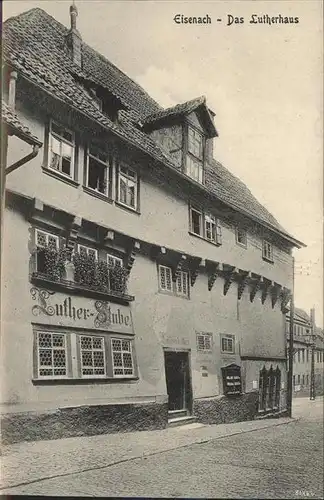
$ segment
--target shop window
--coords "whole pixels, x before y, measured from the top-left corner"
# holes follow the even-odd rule
[[[113,333],[102,334],[87,332],[82,333],[70,331],[66,332],[41,331],[35,331],[35,340],[34,377],[40,381],[48,379],[70,379],[72,384],[74,379],[89,379],[132,378],[136,376],[137,370],[135,363],[133,339],[120,337]]]
[[[242,245],[240,246],[246,247],[247,245],[247,233],[245,229],[238,227],[236,229],[236,240],[237,244]]]
[[[265,240],[263,240],[262,245],[262,255],[263,259],[269,261],[269,262],[273,262],[273,244]]]
[[[137,209],[138,180],[137,173],[132,169],[128,167],[124,166],[119,166],[118,173],[118,178],[117,182],[118,188],[118,202],[126,206],[135,210]]]
[[[111,186],[112,180],[111,175],[111,171],[108,154],[103,152],[96,148],[90,146],[87,157],[86,174],[86,186],[91,189],[107,197],[111,197]]]
[[[67,362],[66,339],[66,335],[61,333],[43,332],[39,331],[36,338],[37,346],[37,370],[39,378],[56,378],[67,377]]]
[[[235,336],[233,335],[229,335],[225,334],[227,335],[221,335],[221,351],[224,353],[229,353],[233,354],[235,351]]]
[[[197,208],[191,207],[190,210],[190,232],[203,238],[215,244],[220,245],[222,242],[222,230],[220,222],[216,217]]]
[[[74,134],[70,130],[51,121],[50,126],[48,168],[56,171],[63,175],[71,178],[73,177],[74,163]]]
[[[259,411],[264,412],[268,412],[280,409],[279,408],[280,400],[281,372],[278,366],[274,371],[272,365],[268,371],[265,367],[260,371],[259,380]]]
[[[132,349],[131,342],[128,340],[112,338],[111,341],[112,350],[113,368],[113,373],[115,377],[127,376],[131,376],[134,374],[133,365]]]
[[[206,333],[199,333],[196,338],[197,340],[197,350],[200,351],[211,351],[212,347],[212,334]]]
[[[101,376],[105,376],[106,374],[105,352],[104,345],[104,337],[94,336],[90,336],[80,335],[79,340],[80,350],[81,372],[82,377]]]

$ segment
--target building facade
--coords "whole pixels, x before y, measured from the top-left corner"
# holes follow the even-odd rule
[[[310,396],[311,386],[311,373],[312,351],[314,348],[314,377],[315,395],[323,395],[324,387],[324,374],[323,370],[324,356],[324,337],[323,330],[312,324],[311,317],[303,310],[299,308],[295,308],[294,313],[293,335],[294,343],[293,370],[293,396]],[[289,323],[290,319],[287,313],[286,323],[287,343],[289,342]]]
[[[245,185],[214,159],[213,147],[217,137],[215,117],[203,97],[163,110],[143,89],[82,41],[76,26],[76,7],[71,5],[69,30],[41,9],[33,9],[4,23],[4,54],[7,78],[4,97],[15,103],[15,112],[43,144],[40,154],[23,167],[8,175],[4,231],[5,244],[2,273],[2,437],[9,442],[140,429],[164,428],[168,423],[194,419],[207,423],[231,422],[285,413],[287,400],[286,315],[293,279],[292,248],[301,246],[252,195]],[[10,137],[7,154],[11,164],[25,154],[24,146]],[[19,74],[13,85],[12,72]]]

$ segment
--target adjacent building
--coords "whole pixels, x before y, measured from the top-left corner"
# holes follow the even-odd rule
[[[293,370],[293,396],[309,396],[311,387],[311,369],[312,351],[314,348],[314,375],[315,395],[322,395],[324,390],[324,374],[323,370],[324,356],[324,331],[320,328],[312,325],[311,316],[303,310],[299,308],[295,308],[294,313],[293,335],[294,345]],[[287,313],[286,321],[287,343],[289,350],[289,325],[290,319]]]
[[[111,62],[84,43],[77,29],[77,12],[74,4],[70,9],[70,28],[65,27],[41,9],[33,9],[7,21],[4,27],[5,100],[43,146],[38,156],[8,175],[4,230],[4,249],[2,289],[2,366],[1,385],[3,439],[8,442],[140,429],[164,428],[169,423],[194,419],[207,423],[231,422],[285,413],[287,400],[286,314],[293,284],[293,247],[302,247],[253,196],[246,186],[215,159],[214,147],[218,137],[214,112],[210,110],[204,96],[165,110]],[[12,164],[29,152],[24,144],[10,136],[8,144],[8,162]]]

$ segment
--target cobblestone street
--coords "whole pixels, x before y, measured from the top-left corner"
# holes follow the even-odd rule
[[[286,419],[259,421],[213,426],[203,426],[198,424],[159,431],[124,434],[17,444],[4,448],[3,465],[3,494],[102,496],[117,496],[243,498],[323,498],[323,398],[310,402],[307,398],[294,401],[294,420]]]

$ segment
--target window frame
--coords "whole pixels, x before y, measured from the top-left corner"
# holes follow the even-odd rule
[[[197,236],[203,239],[208,242],[218,246],[222,245],[222,227],[221,223],[220,218],[205,210],[197,208],[197,206],[193,204],[189,204],[189,233],[193,235]],[[200,233],[195,232],[193,226],[192,211],[200,215]],[[206,222],[213,225],[210,231],[212,236],[214,233],[214,237],[209,238],[207,235]]]
[[[75,136],[75,132],[67,127],[52,119],[51,118],[49,122],[48,137],[48,147],[47,164],[47,168],[51,171],[57,173],[65,178],[75,180],[75,168],[76,164],[75,160],[76,150]],[[62,143],[64,143],[71,147],[72,147],[71,159],[70,170],[70,175],[62,171],[62,160],[63,156],[62,151]],[[60,144],[60,160],[58,169],[51,166],[52,152],[52,138],[61,143]],[[70,141],[56,132],[53,132],[53,125],[69,133],[72,137],[72,141]]]
[[[113,175],[111,162],[111,158],[109,154],[98,147],[89,144],[86,151],[85,178],[85,187],[93,192],[110,199],[112,198],[112,177]],[[96,162],[98,165],[104,169],[104,181],[105,187],[104,191],[100,191],[98,188],[94,188],[89,185],[90,159]],[[97,149],[98,154],[101,154],[106,157],[106,162],[99,157],[95,153]]]
[[[226,354],[235,354],[235,335],[227,334],[221,334],[220,338],[221,346],[221,353]],[[223,341],[229,341],[232,343],[232,347],[231,350],[223,348]]]
[[[115,267],[116,265],[115,263],[118,262],[120,262],[120,267],[124,267],[124,262],[122,258],[109,253],[106,253],[106,262],[109,268],[110,267]],[[115,262],[114,263],[112,266],[110,266],[109,261],[109,259],[111,259]]]
[[[98,249],[94,248],[95,247],[90,247],[81,243],[77,243],[77,252],[81,254],[80,248],[81,250],[81,248],[86,250],[86,254],[88,258],[89,256],[89,251],[91,251],[95,253],[95,260],[97,263],[99,259],[98,254]]]
[[[117,170],[117,178],[116,189],[117,187],[116,199],[117,203],[129,209],[134,211],[138,211],[139,202],[138,198],[139,194],[139,176],[137,170],[121,162],[117,167],[116,172]],[[126,183],[127,189],[129,183],[133,183],[134,187],[134,206],[128,203],[121,200],[121,193],[120,186],[122,177]],[[135,173],[135,177],[126,173],[122,172],[122,169],[126,169],[131,172]]]
[[[132,341],[131,339],[123,338],[116,336],[111,336],[110,339],[110,345],[112,368],[112,374],[113,378],[117,379],[122,378],[134,378],[135,374],[135,365],[134,358]],[[123,354],[128,353],[129,353],[131,357],[132,367],[132,374],[115,374],[114,372],[115,368],[114,359],[114,352],[118,353],[119,352],[123,355],[121,356],[122,360],[122,368],[118,367],[115,369],[122,369],[125,371],[126,368],[124,366]],[[113,347],[113,341],[117,341],[116,340],[120,341],[122,345],[122,342],[128,342],[130,347],[129,351],[121,349],[120,351],[114,350]]]
[[[72,385],[85,381],[95,383],[102,383],[112,381],[116,378],[120,380],[125,379],[129,380],[138,379],[138,370],[135,345],[135,336],[123,333],[119,333],[111,331],[82,330],[66,328],[62,326],[39,325],[33,326],[33,382],[39,384],[48,382],[67,383],[67,381]],[[42,348],[39,344],[39,333],[51,334],[51,339],[55,335],[64,336],[65,365],[66,375],[40,375],[40,369],[42,368],[54,370],[54,364],[45,366],[40,364],[40,356],[39,352]],[[103,354],[104,363],[103,367],[105,374],[92,373],[94,374],[83,374],[82,369],[88,367],[83,365],[82,360],[81,337],[91,337],[93,347],[93,338],[102,338],[102,347],[100,350]],[[132,366],[132,374],[115,374],[113,360],[112,339],[122,342],[128,342]],[[92,368],[95,369],[95,365],[93,360]],[[92,349],[93,353],[97,349]],[[123,367],[123,371],[128,368]],[[94,357],[92,354],[92,361]]]
[[[213,348],[213,337],[212,333],[204,332],[197,332],[196,335],[196,342],[197,352],[212,352]],[[201,349],[201,346],[199,344],[199,338],[202,338],[203,340],[203,346]],[[209,345],[209,347],[206,347],[206,339],[208,339]]]
[[[183,129],[185,135],[184,144],[184,161],[183,159],[184,172],[186,175],[198,183],[204,185],[204,167],[205,159],[206,139],[205,134],[190,123],[186,122]],[[189,147],[194,143],[190,139],[190,131],[192,131],[194,135],[198,135],[201,139],[201,154],[200,156],[195,153],[195,148]],[[192,172],[192,166],[189,165],[189,160],[196,164],[198,168],[198,176],[191,175],[190,172]]]
[[[262,259],[266,261],[272,263],[274,262],[273,247],[273,243],[267,240],[268,239],[263,239],[262,242]]]
[[[183,270],[179,271],[177,276],[175,280],[173,278],[174,273],[172,267],[168,265],[160,263],[157,264],[158,270],[158,292],[170,294],[175,296],[190,299],[190,274],[189,270]],[[163,288],[161,285],[161,269],[167,270],[170,278],[170,288]],[[184,292],[178,290],[179,278],[182,280],[182,289],[183,287],[183,277],[186,276],[186,281],[187,293],[182,293]],[[166,283],[168,281],[166,274],[165,276]]]
[[[37,273],[41,273],[44,271],[39,270],[38,267],[38,260],[39,248],[44,248],[49,247],[48,241],[49,237],[54,238],[56,241],[56,251],[58,252],[60,248],[60,237],[48,231],[42,229],[36,228],[34,228],[34,235],[35,241],[34,243],[36,252],[35,253],[35,268],[34,268]],[[46,240],[46,244],[44,245],[39,245],[38,242],[38,237],[39,233],[43,233],[43,235],[45,235]]]
[[[244,248],[247,248],[247,233],[246,229],[243,228],[239,226],[238,225],[235,229],[235,233],[236,243],[240,246]],[[239,234],[240,232],[244,234],[244,242],[239,241]]]
[[[56,331],[56,329],[49,330],[41,328],[34,331],[34,371],[37,380],[41,381],[50,380],[65,380],[70,378],[70,373],[69,358],[70,354],[69,343],[69,335],[64,331]],[[39,370],[47,368],[46,365],[41,365],[40,360],[40,350],[50,350],[49,348],[39,345],[39,334],[46,334],[52,336],[52,345],[53,343],[53,335],[64,336],[64,348],[58,348],[57,345],[55,350],[64,350],[65,354],[65,367],[66,375],[58,375],[54,374],[55,365],[53,363],[53,357],[54,345],[51,346],[52,356],[52,364],[50,368],[48,367],[47,369],[53,369],[53,375],[41,375]]]
[[[172,268],[169,266],[162,264],[158,264],[158,280],[159,290],[160,292],[164,292],[173,293],[173,287],[172,272]],[[168,280],[167,275],[167,270],[170,275],[169,279],[170,283],[170,288],[162,287],[162,283],[161,285],[162,280],[161,271],[163,268],[165,271],[165,280],[166,284]]]

